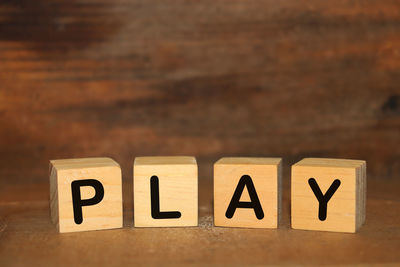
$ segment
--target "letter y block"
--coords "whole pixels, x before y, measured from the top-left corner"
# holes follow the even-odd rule
[[[60,233],[65,232],[73,232],[117,228],[121,228],[123,224],[122,197],[122,189],[121,170],[118,164],[113,160],[109,158],[83,158],[79,159],[50,160],[50,196],[51,216],[53,223],[55,223]]]
[[[365,221],[366,197],[366,162],[359,160],[333,159],[316,158],[306,158],[292,166],[291,211],[292,228],[297,229],[342,232],[348,232],[353,233],[357,231]]]

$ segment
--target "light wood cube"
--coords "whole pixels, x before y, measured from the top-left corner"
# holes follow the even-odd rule
[[[215,226],[235,227],[262,228],[277,228],[279,221],[281,205],[281,158],[222,158],[214,164],[214,222]]]
[[[50,160],[50,196],[51,216],[52,220],[57,226],[59,232],[73,232],[117,228],[121,228],[123,224],[122,197],[122,188],[121,169],[117,162],[109,158],[81,158],[75,159]]]
[[[198,169],[195,157],[175,156],[169,157],[136,157],[134,164],[134,223],[136,227],[167,227],[194,226],[198,226]]]
[[[365,221],[366,199],[366,162],[361,160],[332,159],[318,158],[306,158],[292,166],[292,173],[291,214],[292,228],[297,229],[342,232],[347,232],[352,233],[356,232]]]

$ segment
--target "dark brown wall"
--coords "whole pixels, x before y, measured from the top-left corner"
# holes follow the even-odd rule
[[[171,1],[103,0],[99,1],[43,0],[7,1],[0,2],[0,184],[47,182],[48,159],[93,156],[111,156],[123,165],[125,179],[129,179],[133,157],[143,155],[193,155],[198,158],[204,178],[211,178],[211,164],[220,157],[230,155],[253,156],[283,156],[288,165],[306,156],[366,159],[370,175],[379,178],[397,178],[400,168],[400,1],[363,1],[233,1]]]

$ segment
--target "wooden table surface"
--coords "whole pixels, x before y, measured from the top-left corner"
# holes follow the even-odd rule
[[[111,230],[59,234],[49,220],[48,184],[28,187],[19,186],[2,188],[0,204],[1,213],[0,230],[0,266],[123,266],[135,264],[145,265],[154,264],[182,265],[193,264],[202,265],[216,264],[248,265],[273,264],[335,264],[378,264],[400,264],[400,211],[399,181],[393,180],[383,183],[378,179],[369,179],[366,224],[355,234],[294,230],[290,228],[290,203],[288,185],[288,178],[286,175],[283,208],[283,218],[278,230],[228,228],[214,227],[212,216],[212,184],[209,177],[200,177],[199,227],[179,228],[133,228],[131,194],[125,194],[124,205],[124,228]],[[125,183],[126,188],[133,185]]]
[[[126,263],[203,264],[310,264],[376,264],[400,262],[400,198],[398,193],[400,189],[400,0],[328,1],[311,0],[259,1],[227,0],[179,1],[163,0],[2,0],[0,4],[0,265],[42,266],[67,265],[122,265]],[[368,178],[367,222],[360,232],[354,235],[290,230],[289,194],[290,165],[305,157],[327,157],[367,160]],[[48,203],[48,164],[50,159],[110,156],[120,163],[123,172],[125,221],[125,229],[60,235],[50,223]],[[229,229],[212,227],[212,163],[224,156],[259,156],[284,157],[284,219],[278,230]],[[200,170],[200,227],[183,229],[132,229],[132,165],[134,157],[150,155],[189,155],[198,158]]]

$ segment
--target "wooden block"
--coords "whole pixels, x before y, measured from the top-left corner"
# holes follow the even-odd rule
[[[71,232],[117,228],[122,227],[123,223],[122,198],[122,188],[121,169],[117,162],[109,158],[82,158],[78,159],[50,160],[50,196],[51,216],[52,220],[57,226],[59,232]]]
[[[195,157],[182,157],[136,157],[134,164],[134,219],[136,227],[165,227],[194,226],[198,226],[198,169]]]
[[[278,228],[281,203],[281,158],[222,158],[214,164],[214,222],[215,226],[235,227],[262,228]]]
[[[318,158],[306,158],[292,166],[292,173],[291,214],[292,228],[297,229],[342,232],[348,232],[352,233],[356,232],[365,221],[366,199],[366,162],[361,160],[332,159]]]

